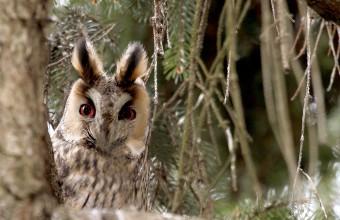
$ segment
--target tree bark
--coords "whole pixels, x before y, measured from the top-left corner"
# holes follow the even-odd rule
[[[340,25],[340,1],[338,0],[305,0],[308,6],[312,8],[313,10],[327,21],[332,21],[338,25]]]
[[[47,51],[43,47],[45,40],[43,30],[49,15],[49,1],[44,0],[12,1],[0,0],[0,7],[0,106],[1,110],[0,127],[0,219],[45,219],[49,217],[51,208],[56,204],[56,200],[51,196],[51,188],[45,178],[50,166],[48,158],[48,137],[43,100],[44,69],[46,65]]]

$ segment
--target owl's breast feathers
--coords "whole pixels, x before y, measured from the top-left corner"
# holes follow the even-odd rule
[[[53,143],[54,155],[59,179],[59,183],[62,200],[65,204],[68,204],[75,208],[81,209],[84,208],[111,208],[134,207],[138,209],[146,209],[147,205],[147,170],[145,162],[145,151],[138,157],[118,157],[106,156],[99,153],[94,149],[88,148],[84,148],[82,142],[70,142],[66,141],[62,134],[57,130],[53,137]]]

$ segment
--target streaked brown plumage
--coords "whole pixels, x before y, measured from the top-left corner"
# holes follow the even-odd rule
[[[92,45],[83,38],[76,46],[72,59],[72,64],[81,76],[73,85],[66,103],[64,114],[52,138],[54,156],[58,174],[58,181],[60,188],[59,196],[64,203],[76,208],[118,208],[134,206],[138,209],[147,209],[147,181],[148,169],[146,161],[146,148],[145,144],[149,127],[149,96],[140,77],[147,72],[147,58],[143,47],[138,43],[130,43],[117,65],[117,72],[112,76],[108,76],[103,70],[102,65]]]

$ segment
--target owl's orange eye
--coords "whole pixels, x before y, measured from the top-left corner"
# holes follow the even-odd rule
[[[130,120],[130,121],[135,119],[136,117],[136,111],[131,108],[124,108],[119,112],[118,119],[120,120],[124,119],[129,120]]]
[[[95,115],[95,109],[93,105],[89,104],[83,104],[80,106],[79,113],[83,116],[90,117],[94,117]]]

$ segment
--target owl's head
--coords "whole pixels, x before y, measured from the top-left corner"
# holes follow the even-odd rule
[[[82,38],[77,44],[73,52],[72,63],[74,67],[78,72],[80,77],[73,85],[69,96],[67,100],[63,117],[60,124],[63,135],[65,140],[75,142],[97,151],[103,155],[114,156],[128,155],[134,157],[139,156],[145,149],[146,136],[149,128],[149,96],[141,78],[147,72],[147,58],[146,53],[142,45],[138,43],[130,43],[117,64],[116,72],[111,76],[107,75],[103,70],[103,66],[91,43]]]

